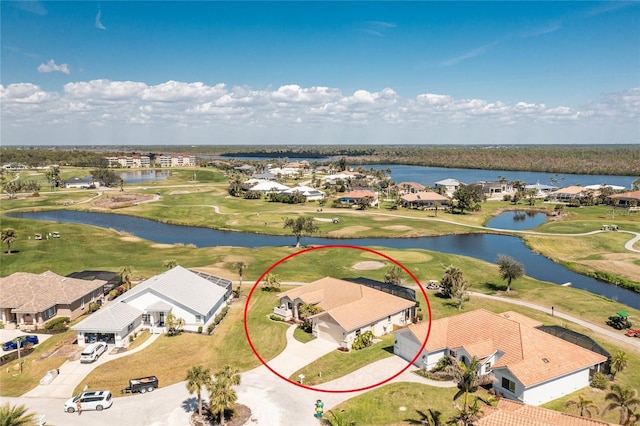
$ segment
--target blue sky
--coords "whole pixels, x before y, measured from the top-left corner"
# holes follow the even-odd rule
[[[1,133],[3,145],[184,144],[481,144],[640,143],[640,2],[154,2],[75,2],[1,1]]]

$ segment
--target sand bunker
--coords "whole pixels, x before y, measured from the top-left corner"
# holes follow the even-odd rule
[[[383,268],[385,265],[385,263],[380,261],[363,261],[357,263],[353,265],[353,269],[360,270],[373,270]]]
[[[389,230],[400,231],[404,231],[411,230],[412,228],[408,226],[402,225],[391,225],[393,226],[388,226],[382,227],[382,229]]]
[[[332,231],[327,234],[330,236],[336,237],[345,236],[358,236],[358,233],[364,231],[371,229],[370,227],[364,226],[348,226],[350,227],[346,227],[339,230]]]

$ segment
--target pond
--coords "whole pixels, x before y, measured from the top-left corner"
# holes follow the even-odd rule
[[[313,237],[304,237],[301,242],[306,245],[332,245],[332,244],[403,249],[423,249],[473,257],[495,264],[498,254],[507,254],[523,264],[528,275],[539,280],[560,284],[570,282],[571,286],[604,296],[640,310],[640,294],[573,272],[546,258],[531,251],[520,238],[510,236],[486,234],[468,234],[413,238],[373,238],[337,239]],[[125,215],[64,210],[54,211],[11,213],[7,216],[21,218],[87,224],[129,233],[154,242],[170,244],[182,243],[203,247],[225,246],[254,248],[258,247],[291,245],[295,243],[295,236],[277,236],[228,231],[222,231],[206,228],[173,225]],[[442,271],[433,271],[433,277],[418,277],[422,280],[438,278]]]
[[[516,211],[506,211],[491,219],[484,225],[489,228],[515,230],[525,230],[534,228],[546,222],[547,217],[545,213],[531,210],[520,210]]]
[[[117,174],[123,179],[126,184],[140,183],[143,182],[165,180],[170,176],[171,172],[170,170],[130,170],[132,171],[120,172]]]

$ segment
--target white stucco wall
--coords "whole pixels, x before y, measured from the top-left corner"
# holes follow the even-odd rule
[[[540,405],[569,394],[585,387],[589,385],[589,369],[587,368],[582,370],[566,375],[549,382],[545,382],[531,387],[525,390],[523,402],[532,405]]]
[[[416,355],[419,352],[423,342],[419,342],[411,332],[407,329],[401,329],[394,332],[394,353],[407,361],[411,361]],[[420,355],[413,363],[416,367],[430,369],[434,367],[441,358],[443,358],[447,350],[443,348],[430,353],[425,350],[422,350]]]

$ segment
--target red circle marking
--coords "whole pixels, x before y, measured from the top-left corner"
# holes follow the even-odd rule
[[[368,248],[364,247],[345,245],[325,245],[304,249],[289,255],[279,260],[266,270],[258,279],[253,286],[248,296],[244,310],[244,327],[246,338],[253,352],[263,365],[278,377],[288,382],[305,389],[321,392],[330,393],[348,393],[369,390],[382,385],[394,379],[407,370],[418,358],[424,349],[429,338],[432,323],[431,316],[431,308],[430,303],[424,288],[414,274],[398,261],[384,254]],[[429,317],[429,325],[426,337],[415,357],[402,369],[390,377],[380,382],[364,387],[352,389],[335,390],[314,388],[291,380],[283,376],[272,368],[268,364],[260,355],[254,346],[251,340],[248,328],[247,315],[249,304],[252,296],[258,285],[265,275],[279,265],[296,256],[305,253],[317,250],[334,248],[345,249],[354,249],[369,252],[382,257],[392,262],[404,270],[415,282],[419,287],[425,298],[427,304]]]

